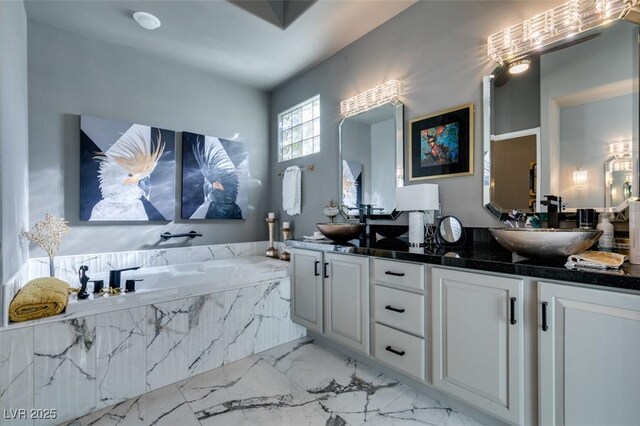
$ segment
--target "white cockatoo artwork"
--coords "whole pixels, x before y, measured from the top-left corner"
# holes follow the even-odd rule
[[[354,175],[354,171],[351,169],[352,163],[345,160],[343,160],[343,174],[342,178],[343,198],[343,204],[349,208],[357,208],[359,203],[359,196],[358,198],[359,187],[357,179],[361,170],[355,171],[356,175]],[[359,163],[355,164],[359,166]]]
[[[92,176],[91,182],[99,188],[100,197],[92,194],[95,204],[91,207],[88,221],[144,221],[160,219],[166,219],[153,203],[157,191],[161,198],[166,197],[166,191],[159,191],[156,187],[156,183],[161,184],[174,169],[154,174],[159,167],[163,155],[167,150],[167,142],[163,140],[161,129],[137,124],[132,124],[121,134],[115,135],[117,139],[104,149],[93,150],[92,162],[96,165],[90,170],[98,176]],[[94,136],[92,146],[100,148],[100,139]],[[174,141],[169,141],[170,148]],[[83,147],[86,152],[89,147]],[[170,181],[172,189],[174,184]]]
[[[247,195],[248,154],[243,144],[235,141],[208,136],[183,132],[183,218],[194,219],[243,219],[246,209]]]

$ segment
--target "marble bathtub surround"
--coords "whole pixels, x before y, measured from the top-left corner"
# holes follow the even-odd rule
[[[213,260],[247,256],[263,256],[268,246],[268,241],[252,242],[188,247],[180,247],[151,250],[79,255],[61,256],[56,257],[54,276],[67,282],[74,286],[78,287],[77,271],[81,265],[87,265],[89,269],[89,274],[94,279],[99,278],[94,274],[101,274],[106,275],[110,269],[120,269],[137,266],[158,266],[209,261]],[[8,314],[8,306],[19,290],[30,280],[35,278],[49,276],[49,258],[32,258],[21,270],[2,285],[2,308],[0,322],[0,328],[9,325]]]
[[[160,303],[147,306],[147,328],[146,332],[147,344],[147,355],[146,370],[147,390],[156,389],[179,380],[187,376],[188,346],[188,335],[189,299]]]
[[[185,418],[179,424],[222,425],[360,425],[364,424],[396,426],[422,424],[456,426],[481,426],[478,422],[453,410],[437,401],[383,375],[369,367],[335,351],[318,345],[306,338],[296,340],[262,353],[234,362],[106,409],[90,414],[71,423],[76,426],[87,425],[111,425],[115,419],[126,425],[162,423],[179,411]]]
[[[57,417],[63,419],[75,416],[79,413],[87,413],[96,409],[96,327],[95,316],[37,326],[33,328],[33,364],[34,380],[33,384],[34,408],[57,408]]]
[[[146,369],[140,366],[146,358],[147,347],[146,336],[146,306],[130,309],[97,315],[96,322],[97,367],[96,371],[97,383],[97,394],[96,407],[102,408],[146,392]]]
[[[256,242],[236,243],[201,246],[166,248],[152,250],[130,251],[108,253],[62,256],[56,257],[55,268],[55,277],[67,281],[74,285],[77,280],[77,270],[82,265],[89,265],[89,275],[102,272],[107,272],[113,269],[120,269],[138,266],[146,267],[170,265],[186,263],[200,262],[244,256],[263,256],[269,242]],[[30,279],[43,276],[48,276],[48,258],[35,258],[29,260],[29,275]]]
[[[1,343],[0,348],[0,407],[5,408],[11,407],[29,409],[33,408],[33,328],[27,328],[8,331],[0,334]],[[5,420],[8,425],[20,423]]]
[[[154,420],[161,424],[177,424],[178,415],[193,416],[183,400],[174,405],[174,396],[168,394],[164,404],[140,395],[145,392],[161,388],[184,379],[306,335],[307,330],[289,321],[290,281],[285,279],[251,286],[115,311],[15,329],[9,328],[0,331],[0,402],[3,408],[58,408],[58,419],[34,423],[48,425],[63,422],[109,406],[116,410],[98,424],[113,424],[108,422],[149,407],[163,411]],[[23,420],[14,423],[3,420],[1,424],[34,424]],[[130,398],[137,398],[130,404]],[[150,424],[145,421],[136,424]]]

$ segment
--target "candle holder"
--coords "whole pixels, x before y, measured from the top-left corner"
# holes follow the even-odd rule
[[[282,232],[283,241],[291,240],[293,237],[293,232],[291,228],[284,228],[283,227]]]
[[[274,236],[275,224],[278,220],[274,218],[267,218],[264,220],[268,223],[269,237],[269,247],[266,251],[266,256],[272,258],[278,258],[278,250],[274,246]]]

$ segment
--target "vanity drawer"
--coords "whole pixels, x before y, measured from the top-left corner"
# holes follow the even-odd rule
[[[392,261],[374,258],[373,263],[374,281],[378,283],[383,283],[406,287],[411,289],[420,290],[424,290],[424,265],[397,261]]]
[[[425,380],[425,343],[424,339],[412,336],[377,323],[375,325],[375,336],[374,357],[379,360],[397,369],[422,380]]]
[[[424,296],[396,289],[375,285],[374,290],[375,310],[374,312],[375,320],[416,335],[424,336]]]

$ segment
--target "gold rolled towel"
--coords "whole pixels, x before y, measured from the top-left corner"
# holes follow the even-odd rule
[[[15,322],[31,320],[59,314],[65,309],[68,301],[68,293],[69,285],[65,282],[56,278],[50,277],[45,277],[32,280],[21,289],[19,291],[12,301],[9,308],[9,319]]]

